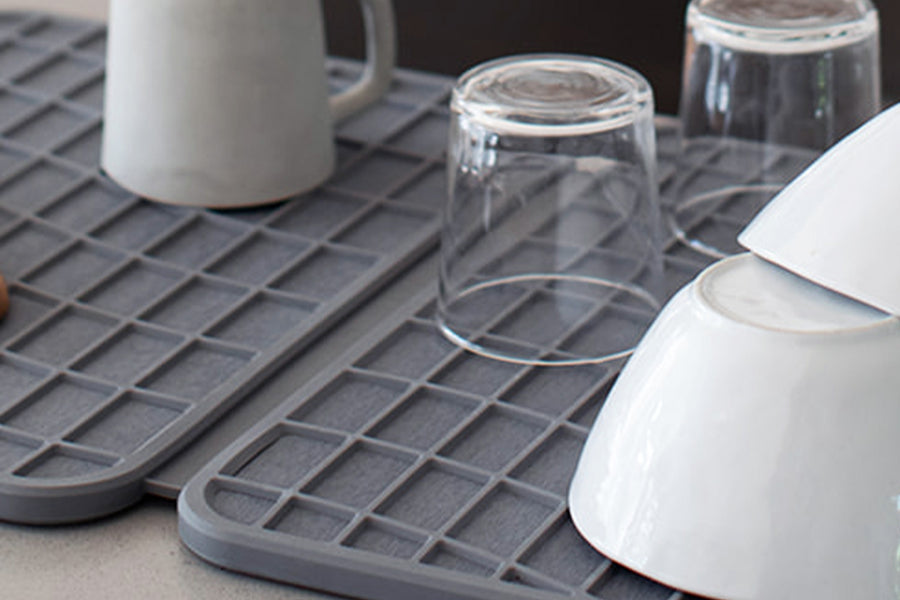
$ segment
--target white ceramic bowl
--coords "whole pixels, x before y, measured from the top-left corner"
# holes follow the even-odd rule
[[[834,600],[895,598],[896,563],[900,541],[900,320],[803,280],[752,255],[742,254],[712,265],[672,299],[645,336],[611,392],[585,445],[569,492],[570,512],[579,531],[601,553],[656,580],[705,596],[738,600]]]
[[[819,284],[891,313],[900,315],[900,261],[896,260],[900,246],[900,104],[878,115],[824,154],[767,205],[738,237],[739,243],[756,254]]]

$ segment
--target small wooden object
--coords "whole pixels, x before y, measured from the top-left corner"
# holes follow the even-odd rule
[[[1,273],[0,276],[0,319],[7,313],[9,306],[9,297],[7,288],[6,283]]]

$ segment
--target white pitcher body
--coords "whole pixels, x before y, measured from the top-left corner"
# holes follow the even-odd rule
[[[126,188],[145,197],[176,204],[218,207],[239,207],[279,200],[315,187],[330,175],[334,167],[333,119],[337,98],[329,99],[326,73],[322,13],[319,0],[111,0],[105,105],[105,121],[101,164],[109,175]],[[376,42],[369,44],[381,68],[369,69],[370,81],[359,83],[343,95],[356,96],[355,109],[378,97],[388,87],[393,59],[393,22],[390,14],[370,22],[387,23],[387,30],[372,34],[373,23],[366,23]],[[364,10],[391,9],[388,1],[363,1]]]

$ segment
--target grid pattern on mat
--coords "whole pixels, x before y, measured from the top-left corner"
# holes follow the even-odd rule
[[[613,563],[587,545],[576,532],[567,511],[566,494],[582,445],[622,363],[583,367],[529,367],[495,361],[465,352],[445,340],[434,325],[434,289],[425,290],[353,347],[342,364],[305,386],[208,464],[184,489],[179,501],[180,534],[189,547],[212,562],[244,572],[369,600],[422,597],[460,600],[595,598],[614,600],[685,600],[689,597]],[[666,256],[667,292],[672,295],[710,260],[679,244],[671,243]],[[673,122],[660,119],[658,131],[662,184],[667,191],[684,184],[685,174],[677,168]],[[740,224],[726,203],[716,212],[698,217],[697,226],[717,226],[724,236]],[[612,299],[607,307],[627,313],[628,307]],[[635,327],[623,317],[616,326],[619,332]]]
[[[104,75],[105,28],[99,24],[26,13],[0,13],[0,268],[11,287],[11,311],[0,323],[0,519],[29,522],[71,521],[107,513],[140,498],[142,478],[206,427],[264,376],[390,278],[393,273],[434,245],[443,190],[448,80],[399,70],[387,97],[338,126],[338,168],[333,178],[319,189],[274,206],[236,211],[217,211],[169,206],[145,201],[119,188],[99,171]],[[358,76],[360,65],[347,61],[329,62],[330,85],[339,90]]]
[[[179,508],[182,536],[191,549],[225,567],[369,600],[406,597],[469,599],[582,597],[673,600],[685,597],[612,563],[581,540],[568,515],[565,496],[581,447],[617,373],[616,366],[552,368],[526,367],[493,361],[465,352],[447,342],[434,327],[430,296],[422,295],[414,313],[384,325],[339,372],[301,392],[204,468],[182,493]],[[343,567],[357,575],[336,577]],[[254,561],[255,556],[279,557],[271,561]]]

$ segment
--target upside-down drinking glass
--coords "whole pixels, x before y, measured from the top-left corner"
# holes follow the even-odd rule
[[[481,355],[521,364],[572,365],[611,361],[628,355],[660,307],[662,291],[662,223],[657,191],[652,91],[644,78],[627,67],[602,59],[569,55],[524,55],[484,63],[463,75],[453,91],[449,154],[449,197],[443,220],[438,319],[441,330],[451,341]]]
[[[704,253],[718,258],[739,251],[736,238],[740,230],[775,194],[826,149],[879,111],[881,104],[878,14],[869,0],[692,0],[687,10],[685,54],[680,111],[683,139],[680,167],[666,194],[666,217],[677,238]]]

